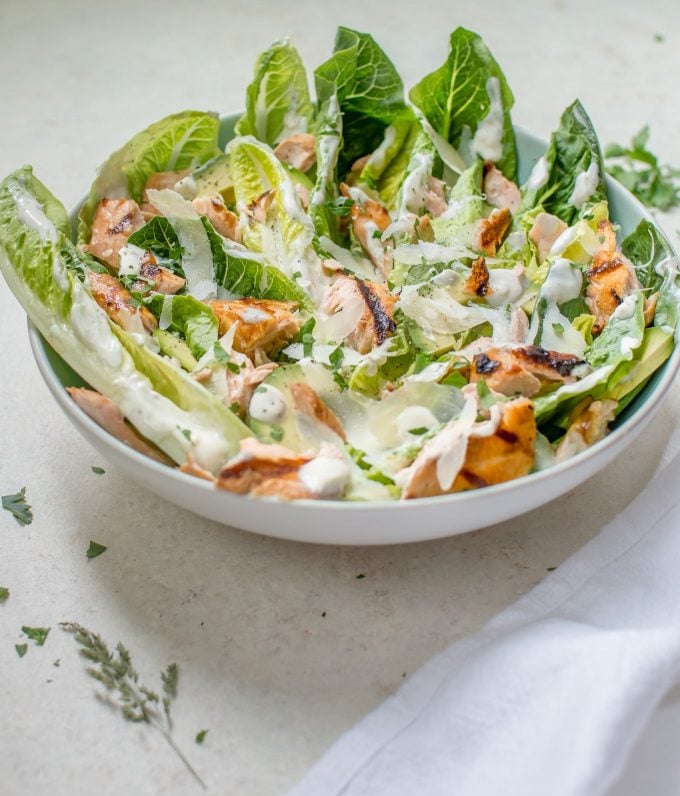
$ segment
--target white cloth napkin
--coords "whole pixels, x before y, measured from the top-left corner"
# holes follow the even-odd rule
[[[536,588],[492,620],[479,634],[456,643],[424,665],[400,690],[337,741],[289,796],[357,796],[366,794],[424,796],[599,796],[619,778],[630,752],[657,705],[680,676],[680,457],[675,457],[613,522]]]

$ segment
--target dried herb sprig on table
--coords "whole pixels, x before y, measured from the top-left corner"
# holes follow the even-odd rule
[[[89,675],[101,683],[113,696],[105,701],[119,709],[125,719],[135,722],[145,722],[158,731],[182,761],[190,773],[205,790],[206,785],[179,748],[172,737],[171,702],[177,696],[178,668],[175,663],[169,664],[161,674],[163,696],[139,682],[139,676],[132,664],[130,653],[121,642],[116,645],[115,651],[111,652],[100,636],[74,622],[61,622],[61,628],[73,635],[80,648],[80,654],[93,664],[86,670]]]

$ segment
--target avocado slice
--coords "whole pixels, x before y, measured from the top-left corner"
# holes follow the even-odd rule
[[[617,381],[609,391],[606,396],[622,402],[618,409],[619,412],[627,405],[637,391],[644,383],[663,363],[671,355],[674,345],[674,334],[659,327],[650,327],[645,330],[641,345],[636,351],[630,367],[623,378]]]
[[[175,358],[186,371],[192,372],[197,365],[197,361],[191,352],[187,344],[167,330],[157,329],[152,332],[159,344],[162,354]]]
[[[225,154],[220,154],[209,160],[176,184],[175,189],[187,199],[191,199],[201,196],[209,196],[220,194],[228,206],[235,202],[235,198],[233,182],[229,168],[229,157]]]

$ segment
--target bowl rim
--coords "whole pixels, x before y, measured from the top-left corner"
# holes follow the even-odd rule
[[[291,502],[296,508],[313,507],[318,510],[320,503],[330,509],[352,512],[408,510],[414,512],[425,504],[429,506],[466,503],[482,500],[491,495],[501,495],[528,485],[537,486],[596,457],[608,447],[616,446],[617,442],[646,421],[646,415],[656,410],[664,399],[680,368],[680,343],[676,333],[672,355],[661,365],[661,377],[651,393],[622,424],[585,450],[570,458],[544,469],[508,481],[478,489],[412,500],[380,500],[364,501],[299,499]],[[65,413],[78,423],[82,423],[105,445],[113,446],[120,454],[128,456],[155,475],[164,475],[212,495],[221,491],[215,484],[183,472],[178,468],[162,464],[133,449],[102,428],[71,399],[49,361],[45,346],[50,346],[29,319],[28,324],[29,340],[36,363],[43,378]],[[626,201],[634,207],[642,218],[650,222],[663,236],[668,243],[673,256],[678,256],[675,248],[663,229],[648,209],[618,181],[606,174],[607,187],[622,191]],[[547,148],[547,142],[519,125],[513,125],[514,129],[527,139]],[[73,220],[87,197],[86,193],[69,212],[69,217]],[[221,114],[221,123],[231,123],[239,114]],[[280,501],[280,505],[291,505],[286,501]],[[244,494],[243,499],[254,499]]]

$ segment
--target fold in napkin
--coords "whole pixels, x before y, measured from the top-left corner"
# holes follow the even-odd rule
[[[481,632],[450,647],[423,666],[400,690],[337,741],[289,796],[356,796],[366,794],[422,796],[595,796],[605,793],[622,773],[628,756],[654,710],[680,673],[680,458],[675,457],[613,522],[536,588],[492,620]]]

